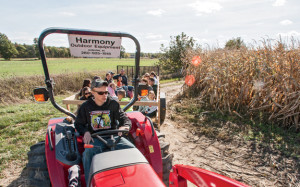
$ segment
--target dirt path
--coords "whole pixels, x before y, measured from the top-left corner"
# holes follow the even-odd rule
[[[173,164],[181,164],[195,166],[227,176],[252,186],[300,186],[300,176],[294,169],[298,166],[293,159],[286,158],[279,153],[271,150],[271,148],[266,149],[265,147],[252,142],[245,143],[237,140],[229,143],[219,142],[220,141],[210,139],[204,136],[198,136],[194,129],[186,124],[179,124],[169,119],[170,114],[170,110],[167,110],[167,118],[161,128],[161,132],[165,134],[167,139],[170,143],[170,150],[174,155]],[[166,85],[162,88],[162,92],[166,92],[167,102],[181,90],[182,84],[177,85]]]

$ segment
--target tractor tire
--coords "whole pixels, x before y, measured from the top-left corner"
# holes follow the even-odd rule
[[[169,186],[169,174],[172,167],[173,154],[170,154],[169,149],[170,144],[165,140],[165,135],[158,132],[157,133],[157,134],[160,146],[162,159],[163,169],[163,181],[166,186]]]
[[[166,115],[166,97],[164,92],[161,92],[160,95],[160,125],[162,125],[165,119]]]
[[[28,173],[28,186],[38,187],[43,186],[51,186],[47,165],[45,153],[45,143],[46,142],[42,141],[30,147],[30,151],[27,153],[28,157],[28,163],[26,166]]]

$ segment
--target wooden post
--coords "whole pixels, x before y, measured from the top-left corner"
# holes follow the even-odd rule
[[[157,77],[157,83],[158,81],[157,88],[157,100],[158,104],[157,115],[157,119],[158,125],[157,126],[159,131],[160,129],[160,121],[161,123],[160,116],[160,110],[161,112],[160,103],[160,88],[159,77]]]
[[[66,106],[67,110],[72,111],[70,109],[70,105],[68,104],[66,104]]]

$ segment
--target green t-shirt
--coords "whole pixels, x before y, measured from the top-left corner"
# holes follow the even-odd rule
[[[125,97],[120,100],[122,101],[130,101],[130,98],[126,97]],[[132,106],[125,111],[125,112],[132,111],[133,111],[133,107]],[[123,108],[127,105],[122,105],[119,107]]]

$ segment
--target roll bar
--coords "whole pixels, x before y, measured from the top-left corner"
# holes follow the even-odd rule
[[[134,80],[133,79],[134,87],[134,98],[123,108],[124,110],[125,111],[135,103],[138,99],[138,79],[140,63],[140,45],[137,39],[133,36],[127,33],[117,32],[92,31],[92,30],[71,29],[67,28],[58,28],[52,27],[54,28],[48,28],[43,31],[42,32],[39,37],[38,44],[38,46],[41,58],[45,76],[45,84],[46,84],[49,95],[50,100],[53,106],[60,111],[70,116],[75,119],[75,114],[62,107],[55,102],[53,90],[53,85],[54,83],[49,74],[45,52],[43,42],[46,36],[47,36],[54,33],[63,34],[68,34],[89,35],[100,36],[121,37],[125,37],[129,38],[133,40],[136,46],[135,61],[135,67],[136,65]]]

